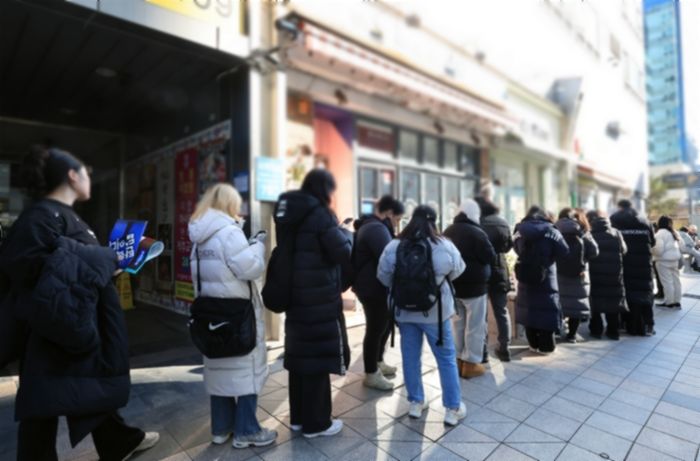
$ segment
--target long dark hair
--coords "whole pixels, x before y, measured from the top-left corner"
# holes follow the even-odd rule
[[[303,182],[301,189],[302,191],[311,195],[318,199],[321,203],[327,207],[331,204],[331,197],[336,188],[336,182],[332,174],[328,171],[324,169],[314,169],[307,174]]]
[[[436,225],[437,213],[432,207],[425,205],[416,207],[409,223],[397,237],[401,240],[405,240],[421,238],[427,238],[435,244],[441,238]]]
[[[678,241],[679,237],[673,228],[673,222],[672,218],[666,215],[662,215],[658,221],[658,229],[665,229],[669,231],[673,235],[674,239]]]
[[[590,223],[587,217],[585,210],[580,208],[576,208],[573,213],[573,218],[581,227],[584,232],[589,232],[591,229]]]
[[[24,156],[21,171],[21,177],[26,189],[33,198],[38,199],[54,191],[68,180],[68,173],[72,170],[78,172],[86,165],[82,161],[69,152],[55,148],[50,148],[40,145],[36,145],[31,148],[29,153]]]

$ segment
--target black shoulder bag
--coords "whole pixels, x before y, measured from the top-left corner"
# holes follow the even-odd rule
[[[252,285],[249,280],[248,285],[251,298],[218,298],[201,296],[202,287],[199,254],[196,248],[197,268],[197,284],[199,296],[195,299],[190,309],[189,330],[193,342],[202,354],[211,359],[242,356],[249,354],[256,347],[256,320],[252,297],[253,297]]]

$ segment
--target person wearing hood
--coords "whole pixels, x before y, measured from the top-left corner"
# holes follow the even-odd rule
[[[649,336],[654,334],[653,302],[654,298],[653,289],[652,249],[656,243],[652,227],[646,219],[640,216],[632,206],[630,200],[619,200],[618,209],[610,218],[611,225],[623,235],[628,250],[624,257],[624,272],[625,290],[629,313],[625,317],[625,325],[628,332],[633,335]]]
[[[691,259],[691,263],[690,265],[693,270],[699,271],[698,262],[700,262],[700,251],[696,250],[695,238],[691,234],[691,228],[681,227],[678,232],[680,239],[680,250],[682,254],[688,255]]]
[[[627,312],[623,274],[623,257],[627,251],[627,247],[623,238],[619,231],[611,227],[609,220],[601,212],[593,210],[586,214],[591,226],[591,235],[599,249],[599,256],[589,262],[591,318],[589,324],[591,336],[600,339],[603,333],[603,323],[602,316],[605,315],[606,322],[605,333],[606,337],[613,340],[619,340],[619,316]]]
[[[571,343],[577,343],[576,336],[580,323],[587,321],[590,316],[590,278],[587,264],[598,256],[598,246],[591,236],[589,223],[582,211],[565,208],[559,213],[559,219],[555,225],[561,233],[569,248],[568,255],[557,257],[557,276],[561,308],[563,317],[567,319],[568,330],[566,340]]]
[[[95,234],[73,209],[73,204],[91,199],[91,183],[89,170],[81,160],[63,150],[37,146],[23,159],[23,179],[31,194],[38,200],[20,215],[0,247],[0,345],[1,363],[19,357],[19,386],[15,403],[15,419],[19,421],[17,456],[18,461],[57,461],[56,442],[59,417],[66,417],[72,448],[91,433],[99,459],[108,461],[127,460],[136,452],[153,447],[160,440],[157,432],[146,433],[125,423],[118,410],[128,404],[130,388],[127,329],[118,294],[112,280],[118,266],[117,255],[112,249],[100,246]],[[15,356],[5,355],[11,350]]]
[[[556,264],[557,259],[568,254],[569,248],[561,233],[555,228],[546,212],[537,206],[532,206],[522,221],[516,226],[514,234],[514,247],[518,257],[515,270],[518,283],[516,306],[516,322],[525,326],[527,338],[531,351],[545,354],[553,352],[555,348],[555,334],[561,330],[561,314]]]
[[[481,212],[480,225],[486,233],[497,255],[488,284],[488,294],[498,331],[498,346],[496,354],[500,361],[510,361],[510,354],[509,347],[512,334],[511,325],[511,320],[507,305],[507,294],[511,291],[512,287],[508,265],[506,259],[506,255],[513,247],[512,233],[507,221],[499,215],[499,208],[485,197],[476,197],[475,201],[479,204]],[[488,360],[488,336],[485,336],[485,347],[484,360]]]
[[[251,299],[254,308],[257,335],[255,348],[245,356],[218,358],[204,357],[204,381],[206,392],[210,395],[212,443],[223,444],[233,435],[234,448],[260,447],[272,444],[277,436],[277,432],[261,427],[256,416],[258,395],[264,386],[268,373],[263,306],[256,282],[263,274],[265,267],[265,255],[264,234],[260,234],[248,241],[237,218],[241,204],[241,197],[234,187],[223,182],[210,187],[198,202],[189,224],[189,237],[193,244],[190,260],[198,262],[191,264],[192,280],[201,280],[201,291],[195,295],[219,298]]]
[[[458,366],[461,378],[470,378],[485,374],[485,367],[481,364],[486,333],[486,320],[488,283],[497,257],[487,235],[479,226],[481,211],[479,205],[473,199],[467,199],[462,204],[453,224],[444,231],[443,235],[451,240],[459,251],[466,265],[466,269],[453,283],[455,291],[455,306],[456,314],[453,318],[454,332]]]
[[[378,280],[376,276],[379,259],[385,247],[395,237],[395,230],[405,211],[403,204],[392,196],[386,195],[377,200],[373,214],[363,216],[354,222],[355,238],[353,249],[353,268],[355,275],[353,290],[362,304],[366,322],[365,334],[363,342],[363,356],[365,373],[364,386],[381,390],[392,390],[395,385],[385,377],[395,376],[397,369],[385,363],[383,358],[386,344],[391,330],[390,311],[387,305],[387,289]]]
[[[659,218],[658,223],[658,230],[655,235],[656,243],[652,250],[653,255],[659,275],[664,291],[665,297],[659,307],[680,308],[682,295],[679,266],[679,261],[681,257],[681,249],[680,251],[681,240],[678,234],[673,228],[673,220],[669,217],[664,215]]]
[[[301,190],[283,194],[280,201],[285,204],[284,210],[279,210],[277,216],[296,231],[293,262],[289,269],[292,277],[291,302],[286,311],[284,366],[289,372],[290,423],[292,431],[301,431],[304,437],[332,436],[342,431],[343,423],[340,419],[332,419],[330,374],[345,375],[350,362],[350,353],[343,311],[342,293],[348,288],[347,283],[351,273],[352,234],[339,226],[338,220],[330,206],[336,187],[335,179],[327,170],[316,169],[308,173],[303,182]]]

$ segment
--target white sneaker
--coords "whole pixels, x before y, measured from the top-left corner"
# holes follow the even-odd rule
[[[122,459],[122,461],[126,461],[133,455],[138,452],[147,450],[151,448],[157,444],[160,437],[158,432],[146,432],[144,438],[139,445]]]
[[[324,431],[316,433],[309,434],[305,433],[302,435],[306,438],[315,438],[321,436],[332,436],[338,434],[342,430],[343,426],[343,421],[339,419],[333,419],[330,427]]]
[[[290,424],[290,430],[294,432],[298,432],[302,430],[302,425],[298,425]]]
[[[378,367],[382,374],[387,377],[390,376],[395,376],[397,372],[397,367],[391,366],[382,361],[383,362],[378,362]]]
[[[429,402],[410,402],[409,411],[409,417],[416,419],[421,417],[423,411],[429,407]]]
[[[467,410],[466,405],[462,402],[460,402],[460,406],[458,410],[452,409],[446,409],[445,420],[444,418],[444,423],[450,426],[456,426],[460,420],[466,417]]]
[[[220,445],[225,443],[230,437],[232,433],[227,433],[229,434],[221,435],[214,435],[212,438],[212,443],[216,445]]]
[[[378,370],[370,374],[366,374],[363,383],[365,387],[386,391],[393,390],[394,384],[386,379],[380,370]]]
[[[245,436],[235,436],[232,445],[234,448],[241,449],[251,447],[262,447],[270,445],[275,442],[278,435],[277,431],[264,428],[262,428],[258,433]]]

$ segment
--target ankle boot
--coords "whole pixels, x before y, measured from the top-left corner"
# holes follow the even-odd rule
[[[460,377],[467,379],[483,375],[486,371],[485,367],[481,364],[468,362],[464,361],[462,365],[460,372]]]

